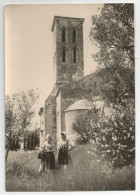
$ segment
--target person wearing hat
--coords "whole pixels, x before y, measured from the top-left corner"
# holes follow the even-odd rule
[[[68,164],[72,163],[71,155],[70,154],[70,149],[71,151],[74,147],[74,145],[69,143],[71,142],[67,139],[66,134],[67,133],[63,132],[61,134],[61,140],[58,147],[59,154],[58,155],[58,164],[62,166],[63,166],[64,170],[66,170]]]
[[[50,170],[52,173],[55,167],[55,159],[53,151],[54,151],[52,148],[52,139],[50,134],[48,134],[45,139],[45,141],[42,146],[43,147],[41,147],[44,153],[44,159],[41,159],[41,163],[39,169],[40,174],[42,171],[46,171]]]

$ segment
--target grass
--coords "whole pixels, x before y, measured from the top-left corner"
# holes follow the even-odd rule
[[[40,175],[38,172],[40,161],[37,157],[38,155],[38,151],[18,152],[14,152],[10,151],[6,167],[6,191],[87,191],[118,190],[135,190],[135,170],[134,166],[125,167],[120,169],[115,169],[111,168],[108,164],[97,160],[94,156],[87,153],[91,145],[86,145],[84,146],[76,146],[71,153],[73,158],[73,166],[68,167],[67,171],[64,175],[63,169],[62,171],[57,165],[54,174],[47,174],[45,173]],[[57,153],[56,156],[57,161]]]

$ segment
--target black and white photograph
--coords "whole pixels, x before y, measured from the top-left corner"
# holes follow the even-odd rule
[[[25,192],[92,191],[135,191],[135,77],[134,12],[134,3],[116,3],[84,4],[80,4],[7,4],[5,7],[5,63],[5,191],[10,192]]]

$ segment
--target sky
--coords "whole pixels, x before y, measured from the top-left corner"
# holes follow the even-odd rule
[[[83,39],[84,41],[84,74],[86,75],[91,73],[95,71],[97,63],[93,60],[92,55],[98,51],[98,48],[91,43],[89,36],[92,23],[91,16],[98,14],[98,7],[102,6],[101,4],[67,5],[30,5],[7,5],[5,9],[5,92],[10,95],[15,92],[19,90],[36,89],[37,87],[40,91],[40,101],[37,107],[37,113],[40,107],[44,106],[45,100],[50,93],[54,85],[53,80],[53,34],[51,30],[53,20],[54,16],[80,17],[85,19],[83,27],[84,35]]]

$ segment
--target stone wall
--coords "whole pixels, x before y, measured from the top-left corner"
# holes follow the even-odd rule
[[[60,82],[64,83],[66,81],[70,81],[76,79],[74,78],[79,78],[83,76],[84,74],[84,70],[83,51],[83,23],[84,19],[76,18],[58,17],[56,16],[54,20],[53,28],[54,38],[54,67],[55,73],[54,77],[56,80],[56,82]],[[76,63],[73,62],[73,49],[76,48]],[[73,30],[76,30],[76,40],[74,43],[72,38],[73,34]],[[62,52],[65,47],[65,62],[63,62],[62,57]],[[63,43],[62,38],[62,32],[63,28],[65,31],[65,40]]]
[[[46,99],[45,104],[45,137],[47,134],[51,134],[53,141],[54,147],[56,147],[56,141],[57,143],[56,136],[56,96],[55,98],[58,88],[58,86],[55,86],[52,91],[48,98]]]
[[[60,89],[56,97],[56,134],[57,142],[58,144],[60,140],[61,128],[61,91]]]
[[[58,143],[60,140],[60,136],[61,132],[62,132],[66,131],[66,126],[65,115],[65,111],[67,107],[76,101],[76,99],[70,98],[63,99],[61,95],[61,90],[60,88],[59,92],[56,97],[56,122],[57,120],[56,126],[57,132],[56,134]]]
[[[62,131],[66,131],[66,127],[65,114],[65,110],[72,104],[79,99],[75,98],[62,98],[61,102],[62,100],[61,106],[62,104],[61,117],[62,115],[61,122]]]
[[[72,82],[70,82],[61,86],[61,88],[62,98],[66,99],[67,98],[81,99],[86,99],[90,101],[92,101],[96,96],[100,95],[100,88],[98,84],[100,82],[98,77],[95,73],[91,74],[79,79]]]
[[[100,93],[97,82],[98,80],[95,74],[92,74],[72,82],[70,82],[66,84],[56,84],[50,95],[47,99],[45,103],[45,135],[49,133],[53,136],[54,143],[56,146],[56,140],[59,140],[60,134],[62,131],[66,131],[66,125],[65,112],[68,107],[75,102],[80,99],[87,99],[91,101],[95,97],[99,95]]]
[[[85,111],[76,111],[76,110],[72,112],[73,111],[64,113],[68,107],[75,102],[80,99],[86,99],[90,101],[93,101],[94,98],[100,95],[100,90],[98,84],[99,80],[96,74],[93,74],[95,73],[89,75],[75,81],[62,85],[61,88],[61,127],[62,131],[66,131],[70,132],[72,128],[72,123],[79,117],[80,113],[81,112],[81,114],[85,114]],[[92,118],[93,116],[96,120],[97,122],[97,117],[95,113],[93,111],[92,113]],[[72,134],[74,133],[74,130],[71,131],[73,131]],[[77,133],[74,134],[78,135]]]

